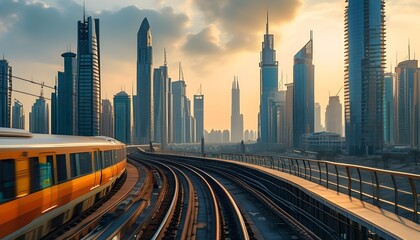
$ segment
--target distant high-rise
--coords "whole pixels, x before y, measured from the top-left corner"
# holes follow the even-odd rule
[[[57,104],[52,104],[51,108],[52,110],[51,118],[52,122],[52,134],[69,135],[73,135],[77,133],[76,128],[76,85],[77,67],[76,54],[70,52],[66,52],[61,55],[64,59],[64,72],[58,72],[58,83],[57,90],[55,98]]]
[[[0,62],[0,127],[5,127],[10,128],[11,124],[11,102],[12,82],[12,67],[10,66],[9,65],[8,61],[3,58]]]
[[[32,109],[30,113],[29,114],[29,124],[30,126],[29,131],[33,133],[37,133],[48,134],[49,132],[49,113],[48,104],[47,104],[45,99],[41,96],[40,98],[36,99],[36,101],[32,107]]]
[[[311,33],[310,40],[305,45],[294,57],[293,76],[293,88],[294,92],[293,97],[293,122],[294,148],[301,148],[301,138],[303,134],[314,132],[314,66],[312,62],[313,56],[313,46],[312,31]]]
[[[347,149],[350,155],[367,154],[373,154],[382,148],[383,142],[383,106],[384,84],[385,52],[385,0],[347,0],[345,10],[345,61],[344,70],[345,131]]]
[[[196,121],[196,142],[201,142],[201,140],[204,136],[204,95],[200,93],[201,94],[194,95],[194,117]]]
[[[336,133],[342,136],[342,104],[340,103],[339,96],[330,96],[329,98],[329,102],[326,108],[325,116],[326,130],[328,132]]]
[[[286,84],[286,110],[285,108],[286,116],[286,147],[290,150],[293,146],[293,96],[294,92],[293,87],[293,83],[288,83],[290,84]]]
[[[169,93],[169,85],[168,70],[166,60],[166,51],[164,57],[164,65],[154,69],[153,91],[154,107],[154,141],[160,143],[163,149],[168,143],[168,127],[169,105],[170,98]]]
[[[185,106],[186,102],[185,100],[186,90],[186,86],[183,80],[172,82],[173,103],[172,107],[173,117],[173,143],[185,143],[186,139],[185,132],[186,132],[185,127],[185,121],[186,123],[185,114],[185,108],[188,106]]]
[[[116,139],[127,144],[131,143],[131,103],[130,96],[126,92],[122,91],[114,96],[114,128],[115,132],[114,133],[115,139]]]
[[[94,136],[99,135],[100,131],[101,98],[101,87],[100,64],[100,49],[99,26],[99,19],[94,19],[89,16],[86,20],[84,16],[83,21],[78,21],[78,33],[77,60],[78,68],[76,90],[77,88],[77,134],[83,136]],[[67,82],[70,87],[71,85],[70,78]],[[71,63],[71,53],[68,57]],[[69,88],[65,91],[71,91]],[[71,98],[66,101],[70,102]],[[72,110],[68,110],[69,114]],[[70,130],[65,130],[70,133]]]
[[[268,125],[270,130],[269,135],[269,143],[276,143],[285,144],[286,140],[286,108],[285,104],[286,92],[284,91],[272,91],[268,99],[268,104],[269,123]]]
[[[321,108],[320,104],[316,102],[315,104],[314,111],[314,132],[321,132],[325,130],[321,122]]]
[[[385,73],[384,80],[384,104],[383,108],[384,116],[384,143],[390,145],[394,144],[394,95],[393,80],[394,76],[393,73]]]
[[[101,122],[100,135],[105,136],[114,137],[114,114],[113,107],[110,100],[108,99],[104,99],[103,98],[102,103]]]
[[[152,40],[151,29],[147,18],[144,18],[138,31],[137,36],[137,98],[135,122],[135,134],[136,142],[142,144],[147,144],[151,141],[154,141],[154,102],[153,95],[152,72],[153,57],[152,46]]]
[[[184,115],[185,123],[184,121],[185,127],[184,125],[185,133],[185,142],[187,143],[191,143],[195,142],[195,120],[191,113],[191,102],[189,98],[185,96],[184,101],[185,101],[184,106]]]
[[[412,145],[414,149],[420,150],[420,68],[416,70],[414,80],[414,98],[412,111],[413,113],[413,124]]]
[[[232,84],[232,90],[231,115],[231,141],[237,143],[242,141],[243,139],[243,116],[240,111],[240,92],[238,79],[236,76]]]
[[[270,143],[269,133],[271,130],[269,126],[269,111],[268,107],[269,105],[268,100],[272,92],[278,92],[278,63],[276,60],[276,52],[274,49],[274,38],[273,34],[269,34],[268,19],[268,13],[267,12],[266,33],[264,36],[264,40],[262,44],[262,49],[260,57],[260,64],[259,62],[260,70],[260,98],[259,121],[259,133],[258,133],[261,143]]]
[[[12,128],[23,129],[25,128],[25,117],[24,113],[23,104],[19,101],[16,98],[14,101],[14,105],[12,108]]]
[[[418,60],[407,60],[398,64],[398,65],[395,69],[395,112],[396,116],[395,121],[395,144],[404,144],[408,145],[411,144],[412,134],[413,129],[412,128],[412,116],[413,112],[412,112],[414,100],[414,81],[415,73],[418,67]]]

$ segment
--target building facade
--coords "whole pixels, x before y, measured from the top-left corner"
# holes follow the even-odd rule
[[[321,106],[320,104],[316,102],[314,108],[314,132],[321,132],[325,130],[324,126],[322,125],[321,118]]]
[[[21,102],[16,99],[14,101],[14,105],[12,108],[12,128],[21,129],[25,129],[25,116],[24,112],[23,105]]]
[[[102,136],[106,136],[114,138],[114,114],[113,107],[110,100],[108,99],[103,99],[102,102],[101,122],[100,135]]]
[[[293,117],[294,119],[293,112],[293,96],[294,92],[293,87],[293,83],[288,83],[290,84],[286,84],[286,110],[285,108],[286,116],[286,147],[289,149],[293,148],[293,142],[294,144],[293,135]]]
[[[137,97],[135,123],[135,138],[137,143],[143,144],[147,144],[151,141],[154,141],[154,102],[153,95],[152,72],[153,57],[151,29],[147,18],[144,18],[138,31],[137,36]]]
[[[301,149],[301,139],[303,134],[314,132],[314,67],[312,63],[313,55],[313,44],[312,33],[309,41],[305,45],[294,57],[293,76],[293,130],[294,148]]]
[[[78,22],[78,34],[77,57],[77,90],[77,134],[81,136],[94,136],[99,135],[100,131],[101,98],[101,87],[100,64],[100,49],[99,26],[99,19],[93,19],[91,16]]]
[[[29,131],[33,133],[37,133],[48,134],[49,132],[49,110],[48,105],[45,99],[41,96],[40,98],[36,99],[36,101],[33,106],[32,105],[31,111],[29,114]]]
[[[383,141],[383,103],[385,56],[385,0],[350,0],[346,1],[345,14],[345,61],[344,68],[345,72],[344,76],[345,114],[345,131],[347,150],[350,155],[371,154],[375,154],[377,150],[382,149]]]
[[[186,139],[185,132],[186,132],[185,127],[186,121],[185,116],[186,100],[185,102],[186,87],[186,83],[182,80],[172,82],[173,103],[172,107],[173,117],[173,143],[185,143]]]
[[[127,144],[131,144],[131,100],[129,95],[126,92],[122,91],[115,95],[113,100],[114,102],[114,133],[115,139]]]
[[[11,102],[12,82],[12,67],[10,66],[9,65],[8,61],[3,58],[0,62],[0,127],[3,127],[10,128],[11,124]]]
[[[412,147],[417,150],[420,150],[420,68],[416,70],[414,80],[414,92],[413,115],[412,119],[413,125],[412,130],[413,128],[412,141]]]
[[[239,78],[235,77],[232,86],[231,95],[232,93],[231,110],[231,141],[234,142],[241,142],[243,139],[243,116],[240,111],[240,92],[238,79]]]
[[[273,34],[269,34],[268,13],[267,16],[266,29],[266,33],[264,36],[264,40],[262,43],[262,50],[260,54],[260,96],[259,119],[259,131],[258,133],[260,142],[265,143],[270,143],[270,132],[272,131],[269,126],[269,98],[272,92],[278,92],[278,63],[276,60],[276,52],[274,49],[274,38]]]
[[[326,132],[316,132],[314,133],[310,133],[302,135],[302,149],[309,151],[314,151],[327,150],[332,151],[337,150],[341,150],[344,144],[342,139],[340,135],[336,133]]]
[[[389,145],[393,145],[394,143],[394,91],[393,84],[394,74],[392,73],[385,73],[384,80],[384,104],[383,108],[384,116],[384,144]]]
[[[338,134],[342,137],[342,104],[340,103],[339,96],[330,96],[329,98],[329,102],[326,108],[325,117],[326,127],[326,131]]]

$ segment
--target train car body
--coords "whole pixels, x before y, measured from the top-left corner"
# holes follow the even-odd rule
[[[107,137],[87,137],[35,134],[15,129],[0,128],[0,239],[38,239],[87,209],[109,192],[116,181],[124,173],[126,165],[126,146],[122,143]]]

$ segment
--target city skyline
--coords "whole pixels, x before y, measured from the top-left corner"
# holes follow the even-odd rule
[[[95,1],[87,1],[87,15],[101,19],[101,68],[102,96],[112,96],[123,87],[127,92],[131,92],[131,86],[135,79],[135,65],[133,53],[126,54],[130,49],[134,54],[136,30],[132,31],[131,24],[138,29],[138,25],[142,18],[149,16],[153,26],[154,46],[156,52],[161,52],[165,46],[172,61],[168,62],[169,74],[175,78],[177,61],[183,61],[184,71],[190,100],[201,83],[206,97],[206,114],[205,129],[229,129],[230,110],[229,106],[219,107],[218,98],[229,102],[231,75],[238,75],[244,82],[241,86],[242,94],[247,97],[242,101],[245,129],[257,129],[258,96],[259,79],[258,62],[261,36],[264,32],[266,5],[270,7],[270,30],[274,35],[279,65],[279,81],[283,72],[283,83],[292,82],[292,60],[293,52],[305,43],[308,30],[313,29],[316,40],[314,47],[314,63],[317,67],[315,74],[315,101],[321,103],[321,113],[325,112],[329,92],[334,93],[343,85],[344,39],[343,32],[344,10],[344,2],[340,1],[306,1],[291,3],[283,8],[291,10],[292,14],[284,18],[280,13],[285,10],[277,9],[284,2],[275,3],[264,0],[255,12],[254,22],[244,21],[243,25],[249,24],[253,31],[244,35],[244,41],[248,39],[248,43],[239,44],[237,49],[228,44],[226,33],[230,26],[226,16],[215,15],[213,20],[204,13],[205,6],[214,11],[215,6],[206,6],[200,1],[194,1],[185,12],[179,5],[170,6],[163,1],[157,4],[147,2],[138,7],[130,7],[131,1],[122,1],[118,7],[108,0],[99,7]],[[1,5],[4,12],[0,26],[0,50],[13,68],[14,75],[53,85],[57,71],[62,69],[61,54],[72,45],[72,51],[76,49],[75,33],[77,25],[74,23],[82,18],[82,1],[63,3],[65,2],[43,1],[51,7],[33,3],[20,6],[21,2],[3,1]],[[407,43],[410,38],[412,53],[419,48],[419,37],[409,30],[417,26],[419,17],[414,15],[420,8],[420,4],[412,1],[386,1],[387,39],[387,72],[391,63],[395,66],[397,50],[399,63],[405,59],[407,55]],[[58,19],[52,27],[45,26],[46,30],[22,32],[22,28],[33,26],[34,23],[27,22],[21,13],[34,13],[36,10],[45,11],[47,17],[54,17]],[[214,41],[219,57],[212,52],[212,45],[199,45],[189,44],[190,47],[203,46],[200,51],[210,51],[202,58],[219,60],[206,62],[206,66],[197,69],[197,64],[202,62],[198,53],[186,48],[183,42],[196,43],[202,39]],[[36,98],[13,92],[12,99],[16,98],[23,103],[26,115]],[[15,48],[25,40],[14,41],[23,35],[32,36],[31,51]],[[121,34],[131,34],[125,41],[111,49],[115,42],[109,35],[117,30]],[[134,23],[128,23],[126,28],[116,30],[124,12],[126,16],[125,21],[136,19]],[[173,18],[179,29],[170,29],[164,26],[169,18]],[[45,36],[58,35],[56,29],[67,32],[62,36],[58,36],[47,42]],[[14,80],[14,87],[19,90],[29,86]],[[246,12],[254,3],[246,2],[240,6]],[[229,60],[222,66],[214,66],[219,62],[221,56]],[[161,63],[163,57],[156,53],[154,63]],[[299,29],[303,21],[311,18],[311,23]],[[39,89],[34,89],[30,92],[38,95]],[[40,18],[40,20],[55,22],[50,19]],[[40,53],[47,50],[47,46],[52,49],[46,53]],[[235,14],[236,21],[242,17]],[[13,13],[22,18],[13,18]],[[343,102],[342,91],[339,100]],[[216,27],[216,21],[222,23]],[[326,43],[327,36],[331,41]],[[16,5],[22,7],[18,11]],[[168,35],[173,35],[172,41]],[[73,9],[77,12],[70,14]]]

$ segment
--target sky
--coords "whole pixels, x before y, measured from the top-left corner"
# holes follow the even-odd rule
[[[259,92],[260,86],[259,67],[261,44],[265,30],[266,15],[268,10],[270,33],[274,34],[274,43],[279,64],[279,80],[285,84],[293,81],[293,57],[310,38],[309,32],[313,29],[315,77],[315,101],[321,104],[322,123],[329,95],[339,95],[344,108],[343,88],[344,78],[344,0],[157,0],[86,0],[86,15],[100,19],[100,37],[102,98],[112,99],[114,95],[123,90],[130,94],[136,89],[136,36],[142,20],[147,17],[151,26],[154,68],[163,65],[163,48],[167,51],[169,74],[173,81],[178,80],[178,66],[180,61],[187,86],[187,95],[191,100],[201,87],[205,98],[205,129],[230,129],[231,89],[234,76],[238,76],[241,93],[241,111],[244,116],[244,129],[257,130],[257,116],[259,109]],[[77,22],[83,18],[83,0],[0,0],[0,52],[13,68],[13,75],[53,86],[58,71],[63,71],[62,53],[69,51],[77,52]],[[399,62],[408,59],[408,41],[411,47],[411,58],[420,54],[420,0],[387,0],[386,5],[386,36],[387,72]],[[11,96],[24,103],[27,130],[30,109],[37,98],[14,92]],[[41,87],[14,79],[13,89],[39,95]],[[51,90],[44,89],[44,96],[50,97]]]

